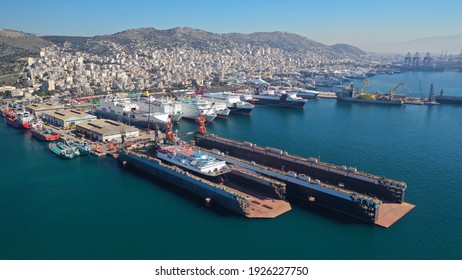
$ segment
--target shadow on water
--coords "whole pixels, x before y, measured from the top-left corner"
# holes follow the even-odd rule
[[[129,167],[125,168],[118,162],[118,168],[125,170],[146,182],[150,185],[156,185],[152,187],[159,187],[164,190],[174,194],[186,201],[192,204],[197,208],[206,208],[204,200],[199,196],[192,193],[164,180],[157,177],[134,168]],[[211,211],[218,216],[223,217],[240,217],[240,215],[220,205],[214,204],[210,206]],[[153,183],[153,178],[155,180]]]

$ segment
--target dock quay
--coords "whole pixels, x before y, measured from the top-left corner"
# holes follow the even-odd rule
[[[54,131],[60,134],[62,139],[65,141],[73,141],[75,142],[86,143],[93,151],[97,146],[101,148],[102,152],[93,154],[99,156],[108,156],[117,157],[119,152],[118,150],[122,147],[122,144],[111,141],[103,142],[105,141],[93,141],[84,135],[78,132],[71,130],[62,128],[52,124],[46,124],[46,126],[51,128]],[[133,146],[135,149],[139,145],[144,145],[145,142],[154,141],[156,137],[154,133],[141,130],[138,136],[125,141],[124,145],[129,147]],[[158,131],[158,138],[163,138],[164,134]]]

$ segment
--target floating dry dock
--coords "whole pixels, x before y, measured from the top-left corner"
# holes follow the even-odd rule
[[[404,195],[407,185],[403,182],[398,181],[362,172],[350,167],[330,165],[313,158],[307,159],[292,155],[271,147],[263,148],[247,142],[239,142],[211,135],[196,132],[195,139],[195,144],[216,157],[240,167],[285,182],[288,194],[312,204],[328,208],[383,227],[389,227],[412,209],[414,205],[404,202]]]
[[[166,182],[176,185],[205,199],[207,204],[217,204],[250,218],[274,218],[292,209],[289,203],[266,192],[261,192],[257,189],[269,189],[274,182],[278,186],[282,183],[277,183],[273,180],[242,170],[233,173],[228,180],[218,183],[197,176],[177,166],[167,164],[149,152],[143,151],[122,151],[117,159],[122,166],[128,168],[134,168],[140,170]],[[247,184],[241,184],[243,180]]]

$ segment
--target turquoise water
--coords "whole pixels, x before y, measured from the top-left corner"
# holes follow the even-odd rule
[[[32,139],[30,133],[9,127],[0,118],[0,148],[2,163],[0,170],[0,259],[462,259],[462,106],[426,106],[406,105],[401,107],[338,103],[334,100],[308,101],[304,110],[277,109],[261,107],[255,109],[252,117],[234,116],[227,120],[217,120],[215,125],[208,126],[208,132],[243,141],[250,141],[261,146],[271,146],[304,156],[320,156],[323,161],[354,166],[362,170],[408,182],[406,200],[417,207],[390,228],[385,229],[294,205],[293,210],[273,220],[250,220],[223,209],[210,209],[205,207],[202,200],[178,190],[169,185],[160,185],[153,179],[119,168],[114,159],[87,157],[70,160],[61,160],[47,150],[46,144]],[[388,90],[401,81],[411,84],[420,79],[426,94],[431,80],[435,81],[435,91],[444,85],[446,94],[462,94],[462,73],[405,73],[397,75],[383,75],[370,78],[371,90]],[[184,121],[174,128],[183,136],[195,128],[195,123]]]

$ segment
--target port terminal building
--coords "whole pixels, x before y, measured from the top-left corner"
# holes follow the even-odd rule
[[[42,118],[47,122],[54,125],[62,127],[65,129],[75,128],[77,124],[78,124],[84,121],[90,121],[95,120],[98,118],[83,111],[79,111],[75,109],[64,109],[62,110],[57,110],[47,111],[43,112]]]
[[[122,142],[122,137],[125,137],[125,140],[129,140],[135,138],[139,136],[139,130],[134,127],[126,125],[120,122],[104,119],[96,119],[98,120],[81,122],[76,125],[76,131],[88,137],[93,141],[115,141],[119,143]]]

